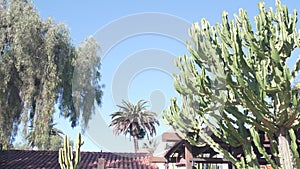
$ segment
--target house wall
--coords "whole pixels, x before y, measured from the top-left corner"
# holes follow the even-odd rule
[[[167,169],[186,169],[186,167],[184,166],[179,167],[175,165],[177,164],[174,163],[169,163],[168,166],[169,168]],[[158,167],[158,169],[165,169],[165,164],[163,163],[156,163],[156,164]]]

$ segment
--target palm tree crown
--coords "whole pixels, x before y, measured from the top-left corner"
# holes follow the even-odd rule
[[[138,149],[138,145],[137,140],[143,138],[146,134],[148,138],[148,135],[152,136],[156,134],[156,130],[155,125],[159,125],[159,123],[157,119],[157,113],[153,112],[147,110],[147,104],[148,102],[143,100],[139,100],[137,104],[135,105],[128,101],[123,100],[121,105],[116,105],[119,107],[119,111],[116,112],[112,114],[111,115],[112,120],[110,126],[113,126],[113,130],[116,135],[124,134],[126,136],[128,132],[134,139],[135,151],[139,150]]]

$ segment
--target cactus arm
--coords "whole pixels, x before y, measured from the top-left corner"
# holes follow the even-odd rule
[[[77,137],[76,144],[76,149],[75,153],[74,166],[75,166],[74,169],[77,169],[79,164],[81,156],[80,158],[80,147],[85,143],[82,141],[82,137],[80,133],[79,133]]]
[[[294,79],[297,75],[300,69],[300,54],[297,59],[296,64],[295,64],[291,73],[292,77],[291,81],[295,80]]]
[[[257,160],[256,154],[254,153],[253,148],[251,145],[251,144],[248,143],[248,144],[243,145],[243,150],[245,154],[245,161],[247,165],[247,169],[258,169],[259,164]]]
[[[258,149],[258,150],[263,156],[269,164],[271,164],[274,169],[279,169],[275,162],[270,157],[263,146],[262,145],[260,141],[260,138],[258,133],[253,126],[251,129],[250,127],[250,133],[253,141],[255,145]]]
[[[295,164],[297,165],[293,166],[298,169],[300,168],[300,161],[299,154],[297,150],[298,146],[297,145],[297,139],[295,133],[293,129],[291,129],[290,128],[289,133],[291,140],[291,149],[293,154],[295,158]]]
[[[74,153],[70,144],[69,140],[67,136],[64,137],[64,142],[63,147],[59,149],[59,155],[58,160],[61,169],[78,169],[78,167],[80,160],[80,149],[81,147],[84,143],[81,138],[81,134],[79,133],[77,137],[76,144],[76,149]]]
[[[229,152],[225,150],[218,144],[208,135],[205,132],[201,131],[200,130],[199,134],[202,139],[207,143],[208,143],[213,150],[223,155],[224,155],[225,158],[229,160],[238,168],[240,168],[240,164],[236,158],[232,156]],[[200,142],[194,142],[194,144],[198,144]]]
[[[65,165],[64,164],[64,154],[62,149],[59,149],[59,162],[61,169],[66,169]]]

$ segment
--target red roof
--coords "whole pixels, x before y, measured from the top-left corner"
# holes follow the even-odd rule
[[[43,151],[21,150],[5,150],[0,152],[0,168],[3,169],[60,169],[58,161],[58,151]],[[97,168],[97,162],[99,158],[105,159],[105,168],[131,169],[155,169],[159,168],[154,164],[149,161],[149,155],[144,153],[123,153],[101,152],[81,152],[81,159],[79,169],[93,169]]]

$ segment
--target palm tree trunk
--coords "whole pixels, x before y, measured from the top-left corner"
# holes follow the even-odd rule
[[[138,142],[138,137],[137,136],[133,136],[134,138],[134,149],[136,154],[139,149]]]

